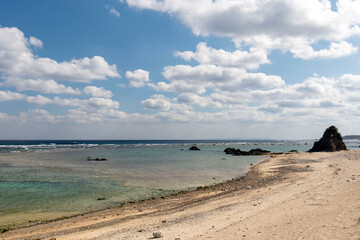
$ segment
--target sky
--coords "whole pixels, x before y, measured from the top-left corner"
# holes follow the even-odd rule
[[[360,10],[360,0],[182,0],[61,0],[1,0],[0,8],[0,139],[313,139],[320,138],[325,129],[334,124],[343,135],[360,134]]]

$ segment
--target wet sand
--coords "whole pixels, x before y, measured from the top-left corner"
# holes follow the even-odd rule
[[[283,155],[270,158],[252,167],[246,176],[213,186],[202,188],[198,190],[157,199],[128,204],[63,220],[8,231],[0,235],[0,239],[135,239],[153,239],[153,232],[161,232],[163,237],[159,239],[311,239],[360,239],[360,151],[353,150],[333,153],[303,153]]]

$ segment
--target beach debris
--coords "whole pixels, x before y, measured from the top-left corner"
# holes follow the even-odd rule
[[[290,150],[289,153],[298,153],[298,150]]]
[[[167,220],[162,220],[162,223],[167,223]]]
[[[154,238],[159,238],[163,237],[163,234],[162,233],[158,231],[159,232],[154,232],[153,235]]]
[[[254,149],[252,149],[249,151],[242,151],[239,149],[231,148],[227,148],[223,151],[227,154],[230,154],[238,156],[258,155],[266,155],[272,153],[269,151],[258,148]]]
[[[142,229],[138,230],[138,232],[144,232],[145,230],[146,229]]]
[[[323,135],[320,140],[315,142],[313,146],[308,152],[334,152],[336,151],[347,150],[347,148],[343,141],[343,139],[337,128],[334,126],[330,126],[330,127],[326,129]]]
[[[191,147],[190,146],[189,150],[193,150],[197,151],[201,150],[196,146],[195,145]]]

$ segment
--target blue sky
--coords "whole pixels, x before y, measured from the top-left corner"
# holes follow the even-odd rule
[[[326,1],[311,0],[227,1],[124,0],[102,1],[93,0],[63,1],[15,1],[5,0],[0,2],[0,113],[1,139],[159,139],[246,138],[299,139],[319,137],[325,128],[332,124],[336,125],[343,134],[360,134],[359,119],[360,62],[359,55],[360,14],[355,10],[360,8],[360,1],[354,0]]]

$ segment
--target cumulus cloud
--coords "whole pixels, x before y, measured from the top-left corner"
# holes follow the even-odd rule
[[[83,100],[75,98],[62,98],[58,97],[50,98],[39,95],[35,96],[30,96],[26,97],[26,101],[40,105],[51,104],[63,106],[75,106],[79,107],[88,111],[96,111],[100,109],[116,109],[120,106],[119,102],[110,99],[104,98],[92,98]]]
[[[94,97],[99,97],[110,98],[114,96],[110,90],[106,90],[102,87],[90,86],[88,86],[84,88],[83,91],[86,95],[90,95]]]
[[[146,83],[150,81],[149,76],[149,72],[141,69],[138,69],[133,72],[129,71],[126,72],[126,77],[130,82],[130,86],[138,88],[145,86]]]
[[[33,121],[54,123],[61,122],[72,122],[87,123],[91,122],[116,123],[144,122],[151,123],[199,123],[203,124],[240,123],[246,126],[261,124],[293,124],[298,126],[309,121],[326,121],[330,124],[347,116],[354,121],[359,121],[360,100],[357,87],[351,88],[351,85],[357,86],[360,79],[359,75],[345,74],[338,78],[332,78],[315,75],[306,79],[300,83],[285,85],[271,89],[251,89],[242,92],[218,91],[206,96],[193,93],[183,93],[172,99],[166,97],[162,95],[154,95],[142,102],[146,109],[153,109],[158,111],[152,115],[135,113],[129,114],[119,110],[119,103],[110,99],[102,98],[81,99],[73,98],[61,98],[57,97],[49,98],[41,95],[33,96],[20,96],[28,102],[42,106],[49,104],[71,107],[66,114],[59,116],[53,115],[47,111],[40,108],[36,108],[20,114],[18,118],[12,116],[4,115],[4,120],[9,119],[24,121]],[[195,105],[202,108],[214,108],[209,111],[198,111],[193,109]]]
[[[43,93],[52,94],[73,94],[78,95],[81,93],[78,89],[74,89],[71,87],[66,87],[66,86],[62,84],[58,84],[57,82],[53,80],[33,79],[28,79],[16,78],[12,77],[7,79],[5,83],[7,85],[14,86],[19,91],[35,91]]]
[[[165,97],[162,95],[152,95],[151,98],[144,100],[141,102],[145,107],[146,109],[159,110],[169,110],[171,106],[171,104],[169,100]]]
[[[267,57],[267,51],[264,49],[260,49],[252,48],[248,51],[243,51],[237,50],[233,52],[224,51],[223,49],[218,50],[207,46],[206,42],[200,42],[196,48],[196,52],[187,51],[183,52],[176,51],[174,55],[180,57],[187,61],[193,59],[201,64],[216,65],[232,67],[239,67],[249,69],[257,69],[260,64],[266,64],[270,63]]]
[[[347,74],[343,74],[339,79],[339,82],[340,86],[350,91],[353,90],[359,90],[360,88],[360,75]]]
[[[344,50],[343,44],[340,51],[336,45],[353,36],[360,34],[360,18],[355,9],[358,9],[360,5],[358,1],[346,0],[338,0],[336,4],[337,6],[337,11],[331,10],[331,2],[327,0],[274,0],[268,1],[256,0],[251,2],[244,0],[235,1],[229,0],[218,0],[214,1],[210,0],[192,1],[154,0],[147,1],[137,0],[127,0],[128,6],[144,9],[149,9],[162,12],[165,12],[174,16],[191,29],[195,35],[200,35],[204,36],[213,35],[232,38],[240,46],[244,44],[259,48],[273,49],[276,48],[286,51],[292,50],[295,42],[302,42],[301,46],[308,48],[313,44],[321,40],[335,42],[331,54],[324,52],[314,53],[317,58],[324,55],[328,58],[335,58],[347,55],[345,54],[333,53],[335,49],[341,52]],[[349,52],[354,54],[354,49]]]
[[[323,59],[338,58],[351,55],[357,52],[358,48],[353,46],[353,45],[345,41],[340,41],[342,42],[336,43],[332,42],[329,47],[329,49],[324,49],[317,51],[316,51],[310,46],[305,46],[301,48],[295,48],[291,49],[291,51],[294,55],[294,57],[304,59]]]
[[[0,91],[0,102],[5,101],[17,100],[21,100],[25,98],[25,95],[7,90],[8,91]]]
[[[112,119],[124,120],[124,119],[128,120],[128,114],[125,113],[118,110],[119,106],[120,106],[119,102],[110,99],[104,98],[97,98],[83,99],[85,100],[74,98],[62,98],[58,97],[50,98],[39,95],[35,96],[29,96],[25,98],[27,102],[35,104],[42,106],[43,105],[51,104],[61,106],[66,106],[71,107],[66,115],[56,116],[51,115],[50,113],[46,112],[47,119],[51,120],[50,122],[57,121],[69,121],[82,122],[101,121],[103,122]],[[31,117],[39,113],[40,117],[33,118],[37,121],[42,119],[46,119],[44,116],[43,111],[29,111],[20,115],[20,120],[25,121],[29,117]]]
[[[205,92],[206,88],[225,91],[245,91],[251,89],[269,89],[282,86],[285,84],[281,77],[272,75],[268,75],[261,73],[249,73],[245,70],[240,68],[230,68],[213,65],[200,65],[196,66],[184,65],[178,65],[174,66],[168,66],[164,68],[163,76],[171,83],[161,82],[157,84],[152,84],[148,85],[158,90],[165,91],[171,91],[183,93],[186,92],[191,92],[200,94]]]
[[[25,122],[46,122],[55,123],[59,121],[59,120],[63,118],[62,116],[55,116],[51,114],[46,110],[42,109],[30,109],[26,112],[24,112],[20,113],[19,118],[20,121]]]
[[[0,27],[0,72],[1,76],[5,81],[5,85],[15,86],[19,91],[31,90],[46,93],[60,93],[79,94],[79,91],[55,82],[58,81],[89,82],[96,80],[105,80],[110,77],[120,77],[115,65],[109,65],[102,56],[95,56],[91,58],[86,57],[81,59],[74,59],[69,62],[65,61],[60,63],[49,58],[45,58],[37,57],[29,46],[32,45],[38,47],[42,46],[42,41],[34,37],[26,38],[23,32],[14,27],[10,28],[4,27]]]
[[[37,47],[41,48],[43,46],[43,42],[39,39],[36,38],[32,36],[29,38],[29,43],[34,46]]]
[[[201,106],[199,107],[208,108],[220,108],[224,107],[222,103],[221,102],[213,101],[213,99],[211,97],[207,96],[200,96],[196,94],[192,93],[182,93],[184,94],[180,94],[176,99],[179,103],[194,104]]]
[[[49,104],[53,103],[53,100],[47,97],[41,96],[42,95],[39,95],[35,96],[30,96],[26,97],[26,101],[30,103],[33,103],[38,105],[42,105]]]

